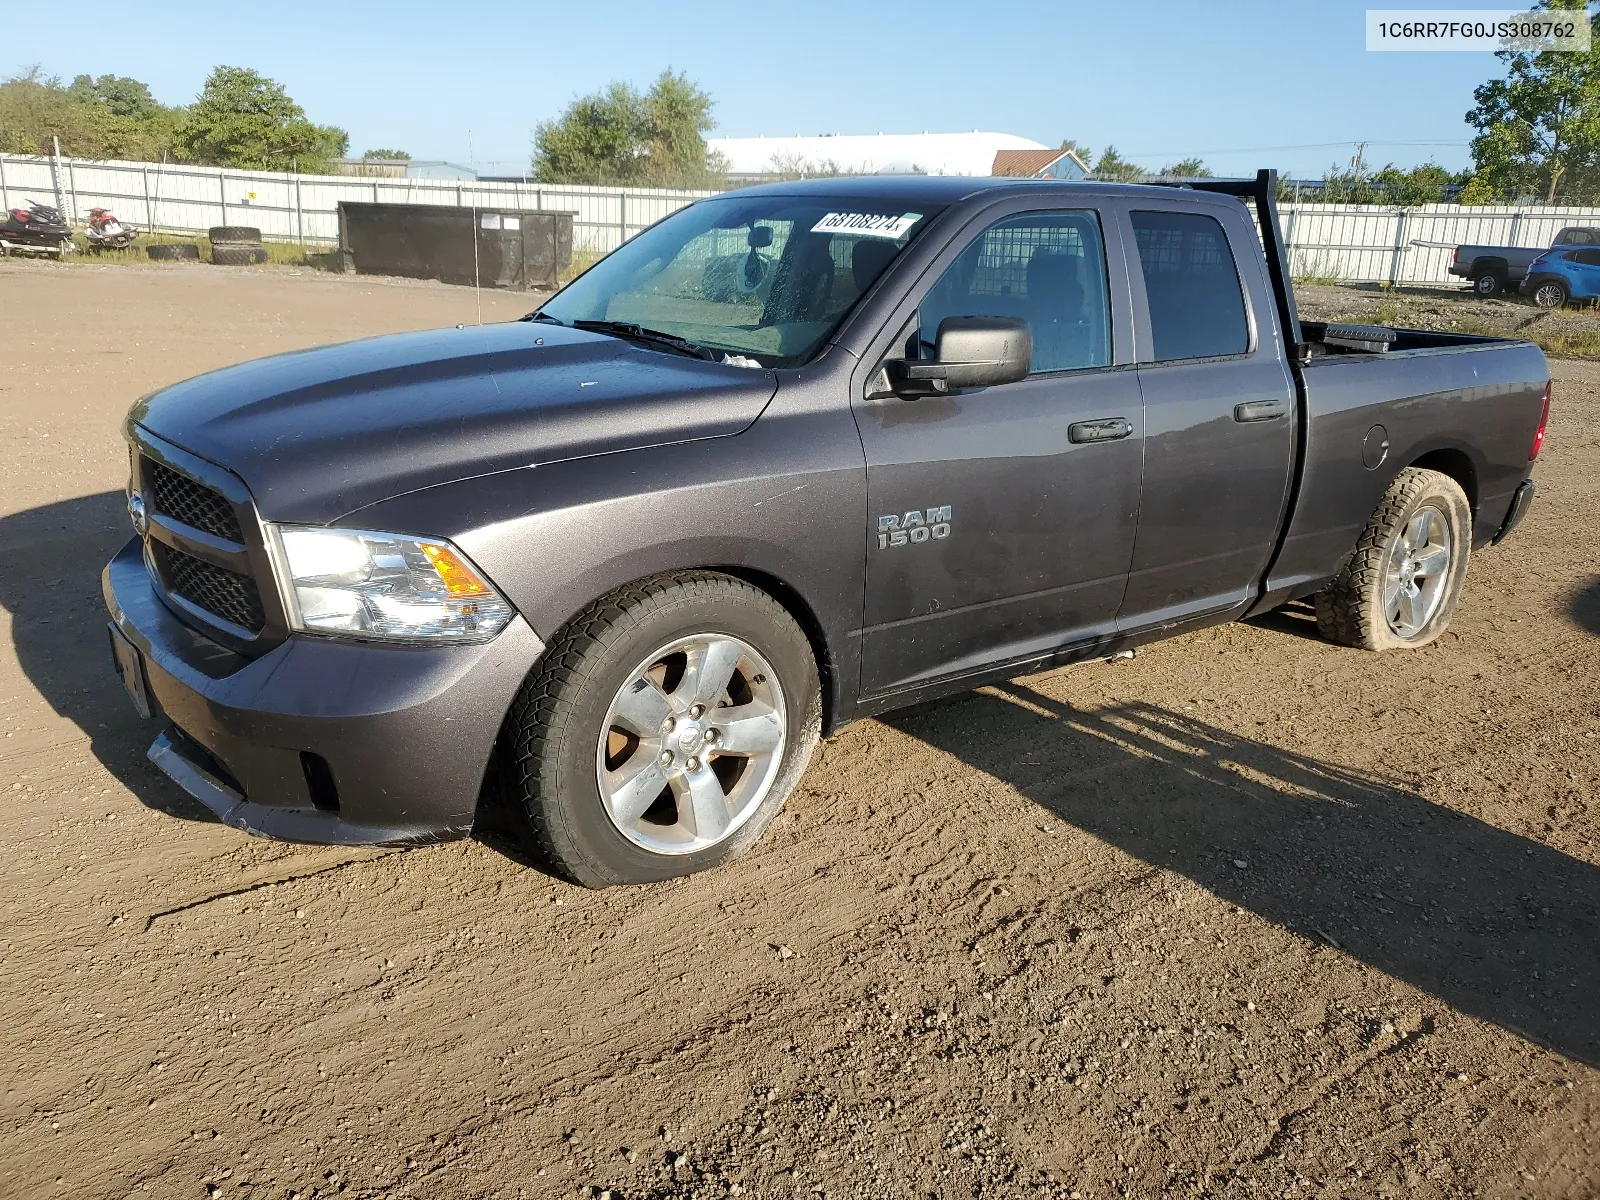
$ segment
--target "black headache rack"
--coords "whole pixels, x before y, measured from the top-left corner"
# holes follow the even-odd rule
[[[1277,205],[1278,172],[1262,168],[1253,179],[1196,179],[1157,184],[1233,196],[1253,202],[1279,318],[1290,360],[1298,366],[1306,361],[1308,353],[1290,279],[1287,247],[1283,243]]]

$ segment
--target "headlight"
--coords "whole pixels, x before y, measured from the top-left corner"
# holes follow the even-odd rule
[[[484,640],[497,634],[513,616],[513,610],[460,551],[446,541],[381,532],[283,525],[268,527],[290,626],[303,632],[429,643]]]

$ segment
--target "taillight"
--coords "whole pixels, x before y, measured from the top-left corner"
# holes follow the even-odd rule
[[[1534,436],[1529,456],[1530,463],[1536,459],[1542,447],[1545,437],[1551,402],[1551,383],[1548,379],[1544,391],[1542,411],[1538,426]]]

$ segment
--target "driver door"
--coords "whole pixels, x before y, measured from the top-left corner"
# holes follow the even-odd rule
[[[1026,665],[1111,636],[1127,582],[1139,509],[1143,411],[1131,343],[1131,307],[1114,220],[1102,220],[1101,206],[1023,211],[982,222],[935,264],[896,319],[916,324],[909,353],[926,357],[944,316],[1017,316],[1029,321],[1035,348],[1032,374],[1020,382],[936,397],[859,399],[854,409],[866,452],[869,511],[862,695],[890,695],[1005,664]]]

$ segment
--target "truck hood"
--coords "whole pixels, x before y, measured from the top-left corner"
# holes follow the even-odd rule
[[[638,347],[612,337],[542,323],[517,322],[380,337],[271,357],[205,374],[149,395],[133,405],[129,422],[233,472],[249,486],[264,518],[320,524],[403,492],[472,476],[615,451],[735,434],[752,424],[776,391],[774,372],[713,363]]]

